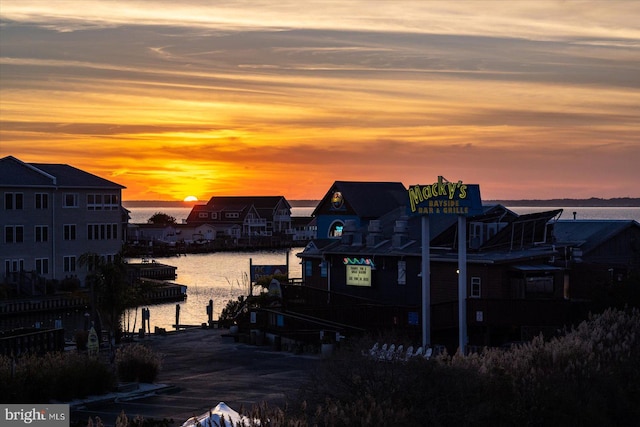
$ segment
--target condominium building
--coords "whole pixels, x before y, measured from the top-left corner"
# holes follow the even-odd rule
[[[78,261],[83,254],[96,254],[109,262],[120,250],[125,239],[128,219],[127,211],[121,206],[121,194],[123,186],[66,164],[26,163],[12,156],[0,158],[0,281],[10,286],[18,285],[18,293],[42,293],[36,289],[35,283],[51,280],[60,281],[66,278],[78,278],[83,287],[87,273],[87,267]]]

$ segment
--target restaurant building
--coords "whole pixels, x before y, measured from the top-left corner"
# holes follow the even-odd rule
[[[625,277],[639,268],[640,225],[634,221],[625,221],[619,224],[597,220],[590,224],[560,220],[562,209],[519,215],[499,204],[482,205],[478,186],[468,186],[466,193],[477,192],[475,206],[469,208],[446,197],[447,202],[435,202],[435,196],[426,208],[412,205],[415,201],[415,187],[406,188],[400,183],[373,183],[336,181],[314,211],[318,236],[300,254],[304,286],[328,293],[334,320],[365,328],[400,328],[418,338],[423,320],[423,214],[428,215],[428,268],[430,281],[428,321],[431,343],[447,345],[454,352],[459,341],[460,307],[464,307],[466,346],[496,346],[529,339],[541,333],[550,336],[562,328],[586,317],[594,285],[587,276],[594,271],[612,271],[612,280]],[[464,275],[464,305],[459,304],[461,268]],[[430,185],[419,189],[426,200],[430,194]],[[439,180],[437,185],[467,186]],[[460,216],[464,216],[464,229],[460,229]],[[338,301],[346,301],[344,308],[337,307]],[[462,232],[464,251],[460,251]],[[461,255],[466,261],[461,266]]]

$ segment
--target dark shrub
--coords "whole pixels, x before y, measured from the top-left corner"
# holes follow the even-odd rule
[[[51,400],[68,401],[77,398],[81,398],[91,394],[101,394],[113,389],[115,382],[115,377],[110,368],[98,360],[90,358],[85,355],[68,352],[64,353],[48,353],[42,356],[26,354],[16,359],[15,363],[8,357],[0,356],[0,390],[3,401],[9,403],[31,403],[46,402]]]
[[[115,360],[117,373],[120,380],[126,382],[138,382],[151,383],[155,381],[160,370],[161,364],[161,358],[150,349],[140,344],[131,344],[120,347],[116,352]]]

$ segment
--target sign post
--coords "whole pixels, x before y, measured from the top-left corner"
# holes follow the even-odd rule
[[[466,217],[460,214],[458,217],[458,296],[459,344],[459,350],[463,355],[466,354],[466,348],[468,339],[467,334],[467,312],[466,308],[467,288],[466,270],[467,266],[466,235]]]
[[[460,352],[465,353],[467,338],[466,311],[466,266],[467,262],[466,247],[466,216],[474,215],[482,213],[482,207],[479,186],[474,184],[465,184],[461,181],[455,182],[450,182],[440,175],[434,184],[410,186],[408,190],[408,214],[412,216],[418,215],[422,216],[421,226],[422,230],[421,236],[422,242],[421,254],[422,296],[422,342],[425,349],[431,345],[430,330],[431,326],[430,293],[430,229],[429,216],[454,215],[458,216],[458,260],[459,340]]]
[[[431,305],[430,298],[430,229],[429,216],[424,214],[421,219],[422,232],[421,233],[422,245],[421,249],[422,299],[422,344],[425,351],[431,345],[430,326],[431,313],[430,306]]]

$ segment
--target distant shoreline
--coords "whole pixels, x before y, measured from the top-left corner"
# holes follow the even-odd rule
[[[123,200],[122,203],[124,207],[191,207],[195,205],[199,205],[206,204],[208,201],[202,200],[195,202],[174,201],[160,200]],[[320,200],[288,200],[292,207],[316,207]]]
[[[540,200],[532,199],[510,200],[482,200],[486,204],[501,204],[505,206],[534,207],[640,207],[640,198],[613,198],[609,199],[595,198],[587,199],[554,199]],[[121,203],[126,207],[190,207],[196,204],[205,204],[207,201],[190,202],[158,200],[126,200]],[[316,207],[320,200],[288,200],[292,207]]]
[[[511,200],[483,200],[483,203],[488,204],[492,203],[497,204],[501,204],[507,206],[532,207],[603,207],[607,208],[614,207],[640,207],[640,198],[613,198],[609,199],[593,198],[587,199],[559,199],[537,200],[533,199]]]

